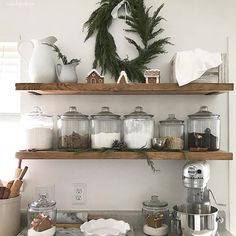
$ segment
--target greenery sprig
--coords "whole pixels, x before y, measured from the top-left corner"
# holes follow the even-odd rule
[[[46,45],[53,48],[53,52],[54,51],[58,54],[58,58],[62,60],[63,64],[66,65],[76,63],[80,63],[81,60],[79,59],[71,59],[69,62],[66,55],[62,54],[61,50],[57,47],[59,46],[53,45],[55,44],[43,43]]]
[[[116,49],[116,45],[113,37],[109,31],[109,28],[112,23],[112,19],[111,12],[122,0],[100,0],[100,7],[93,12],[85,24],[88,30],[86,40],[96,34],[95,53],[95,59],[93,65],[94,68],[100,66],[103,73],[110,72],[113,77],[117,80],[121,71],[124,70],[131,81],[145,82],[143,71],[148,68],[146,65],[160,54],[166,53],[164,48],[167,44],[171,44],[168,37],[156,40],[156,37],[164,31],[164,29],[158,27],[161,21],[165,19],[159,15],[159,14],[164,5],[163,4],[155,10],[152,16],[150,14],[151,7],[147,8],[146,7],[143,0],[127,0],[131,14],[128,16],[119,18],[126,19],[126,24],[130,27],[124,31],[137,34],[140,38],[142,43],[141,45],[133,39],[126,37],[127,41],[136,48],[138,55],[135,59],[129,60],[128,57],[125,59],[121,59],[117,53]]]

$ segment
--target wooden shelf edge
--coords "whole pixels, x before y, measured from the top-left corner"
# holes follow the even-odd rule
[[[100,159],[100,160],[104,159],[129,160],[145,159],[146,157],[141,153],[131,151],[121,152],[110,151],[102,152],[97,151],[81,152],[76,152],[54,151],[20,151],[15,154],[16,159],[40,160],[38,159],[45,160],[83,160]],[[222,151],[200,152],[172,152],[164,151],[160,152],[156,151],[147,151],[146,153],[148,157],[154,160],[233,160],[233,153]]]
[[[185,85],[180,87],[175,83],[146,84],[139,83],[123,84],[118,84],[114,83],[108,84],[94,84],[72,83],[16,83],[14,88],[18,91],[24,91],[32,94],[39,95],[179,95],[187,95],[200,94],[207,95],[218,94],[228,92],[234,90],[234,83],[193,83]]]

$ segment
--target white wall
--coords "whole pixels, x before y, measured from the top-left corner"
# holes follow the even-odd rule
[[[153,194],[157,194],[171,205],[185,201],[185,194],[181,181],[181,171],[184,161],[159,161],[155,162],[161,171],[154,175],[143,160],[134,161],[122,160],[89,160],[75,161],[67,160],[53,161],[24,161],[30,168],[23,194],[22,209],[34,196],[34,186],[39,185],[55,185],[56,189],[55,197],[59,209],[128,210],[136,210],[141,209],[141,203]],[[94,39],[91,39],[84,43],[86,31],[82,31],[83,24],[97,6],[97,1],[76,0],[60,1],[32,0],[35,6],[18,8],[7,6],[8,1],[0,0],[0,41],[17,41],[20,34],[23,39],[42,38],[46,36],[53,35],[58,38],[58,44],[69,56],[81,58],[82,62],[79,66],[78,74],[81,82],[84,81],[85,76],[91,69],[93,57]],[[167,46],[168,53],[153,61],[150,66],[161,69],[161,81],[169,81],[168,64],[174,53],[179,50],[185,50],[199,47],[209,51],[226,52],[226,37],[235,35],[235,14],[236,2],[232,0],[223,1],[207,0],[195,1],[183,0],[177,1],[165,0],[165,6],[161,14],[168,20],[161,23],[165,31],[164,36],[170,36],[174,46]],[[22,113],[28,113],[34,105],[40,105],[47,113],[55,115],[65,112],[71,104],[78,106],[81,112],[89,115],[98,112],[101,106],[106,105],[110,106],[113,112],[123,115],[132,112],[135,105],[142,105],[145,111],[155,115],[156,122],[166,118],[168,113],[175,113],[178,118],[185,119],[187,115],[197,111],[201,105],[208,105],[211,111],[221,115],[222,124],[221,147],[227,151],[228,145],[228,120],[227,95],[211,96],[68,96],[35,96],[23,94],[21,107]],[[219,202],[228,204],[229,191],[228,170],[228,161],[211,161],[211,179],[209,184]],[[77,182],[87,183],[87,205],[76,206],[71,204],[72,183]],[[114,22],[112,29],[119,49],[119,54],[125,57],[127,51],[131,56],[133,51],[123,38],[122,27],[124,23]],[[157,7],[162,2],[149,0],[145,4]],[[119,106],[125,102],[126,106]],[[26,76],[22,81],[27,81]],[[226,206],[227,216],[229,211]]]

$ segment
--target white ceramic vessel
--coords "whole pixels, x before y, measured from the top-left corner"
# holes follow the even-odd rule
[[[57,78],[56,74],[54,57],[52,48],[47,45],[45,45],[45,43],[53,45],[57,40],[54,36],[49,36],[49,37],[39,40],[34,39],[29,41],[25,40],[19,42],[18,45],[18,51],[24,61],[26,61],[28,65],[28,69],[29,75],[31,82],[38,83],[48,83],[55,82]],[[31,45],[33,49],[32,54],[30,60],[27,59],[24,55],[23,49],[22,45],[24,44],[27,43]]]
[[[59,81],[63,83],[77,83],[78,77],[77,79],[76,68],[78,65],[78,63],[73,63],[65,65],[57,64],[56,69],[57,76]]]

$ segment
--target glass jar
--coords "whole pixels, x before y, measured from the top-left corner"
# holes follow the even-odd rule
[[[166,235],[168,234],[169,222],[169,214],[168,203],[166,202],[161,202],[158,197],[159,196],[152,196],[150,200],[144,201],[143,204],[142,211],[145,219],[145,223],[146,223],[143,228],[144,232],[144,233],[149,235],[149,232],[152,231],[152,228],[156,228],[154,229],[160,228],[160,231],[164,231],[162,232],[164,233],[159,235]]]
[[[91,116],[92,117],[91,122],[91,146],[93,149],[110,148],[112,147],[112,143],[116,140],[120,141],[121,137],[121,122],[120,115],[112,114],[114,113],[110,112],[109,107],[102,107],[101,112]]]
[[[58,146],[59,148],[68,149],[85,149],[89,147],[89,120],[88,116],[78,112],[75,106],[71,106],[70,108],[69,106],[69,111],[60,116],[58,116],[59,118],[57,123],[58,129]]]
[[[125,115],[124,124],[124,140],[128,147],[128,148],[133,149],[147,148],[151,148],[151,141],[154,136],[154,124],[153,115],[148,114],[144,112],[142,107],[138,106],[139,107],[136,107],[134,112],[130,113],[129,115]]]
[[[160,138],[162,138],[166,139],[166,144],[165,146],[167,150],[183,150],[184,148],[184,122],[185,121],[176,119],[174,114],[169,114],[167,119],[165,120],[160,121]]]
[[[219,150],[220,146],[220,116],[209,111],[207,106],[201,106],[199,111],[191,115],[188,115],[189,119],[188,120],[188,148],[193,151],[214,151]]]
[[[56,216],[57,212],[56,207],[56,203],[53,201],[49,201],[46,197],[45,195],[40,195],[40,197],[38,200],[33,202],[28,205],[27,219],[28,223],[28,236],[41,235],[53,236],[55,234],[56,230]]]
[[[33,111],[27,114],[22,116],[22,118],[21,122],[23,130],[24,148],[28,150],[32,149],[39,150],[47,150],[52,149],[53,143],[53,117],[42,112],[41,108],[37,106],[35,106],[34,108],[33,106]]]

